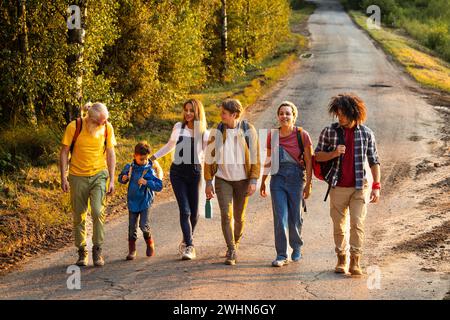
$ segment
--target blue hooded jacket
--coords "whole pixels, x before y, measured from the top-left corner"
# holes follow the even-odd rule
[[[127,200],[129,212],[140,212],[150,207],[154,197],[154,191],[158,192],[162,190],[162,181],[156,177],[150,161],[145,165],[137,165],[134,160],[131,165],[129,164],[126,165],[121,172],[118,177],[119,182],[123,184],[129,183]],[[132,174],[130,179],[125,182],[121,181],[123,176],[128,176],[131,167],[132,165]],[[147,185],[142,185],[140,188],[138,182],[144,173],[143,179],[147,180]]]

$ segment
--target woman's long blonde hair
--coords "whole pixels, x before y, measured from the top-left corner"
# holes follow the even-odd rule
[[[204,107],[201,101],[197,99],[188,99],[183,105],[183,109],[185,108],[187,104],[191,104],[193,106],[194,112],[194,121],[198,121],[198,128],[199,134],[203,134],[206,130],[206,126],[207,127],[205,114]],[[183,123],[186,123],[186,121],[183,113]]]

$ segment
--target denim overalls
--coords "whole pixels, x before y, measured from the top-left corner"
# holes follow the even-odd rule
[[[288,259],[287,236],[287,230],[289,233],[289,244],[293,251],[293,256],[300,257],[300,249],[303,244],[301,236],[301,230],[303,221],[300,208],[303,196],[304,180],[304,169],[285,151],[283,147],[279,146],[279,169],[277,173],[271,176],[270,187],[274,220],[275,244],[277,255],[276,260],[284,260]]]
[[[194,230],[199,218],[198,206],[199,202],[199,191],[201,179],[201,165],[195,163],[195,160],[198,155],[194,143],[194,137],[190,137],[182,136],[183,130],[185,130],[185,123],[183,123],[181,129],[179,137],[176,145],[175,156],[181,158],[177,160],[183,159],[183,150],[190,149],[190,158],[187,162],[174,160],[170,168],[170,179],[174,193],[176,197],[180,213],[180,223],[183,235],[183,239],[187,246],[192,246]]]

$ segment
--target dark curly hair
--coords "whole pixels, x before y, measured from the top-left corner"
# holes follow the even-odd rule
[[[365,122],[367,114],[367,110],[363,100],[354,94],[350,93],[342,93],[344,94],[339,94],[333,97],[329,103],[328,110],[331,115],[337,116],[339,111],[346,117],[350,120],[354,121],[358,124],[361,124]]]

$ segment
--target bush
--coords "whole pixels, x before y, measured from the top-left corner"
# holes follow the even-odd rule
[[[443,23],[437,23],[432,25],[429,29],[427,33],[426,46],[427,46],[433,50],[438,50],[436,49],[442,48],[448,45],[449,40],[448,31],[448,26]]]
[[[9,128],[1,131],[0,138],[2,144],[0,147],[0,172],[10,172],[17,169],[26,167],[30,165],[37,166],[44,166],[57,161],[57,155],[60,144],[61,131],[47,126],[43,126],[35,128],[31,127]]]

